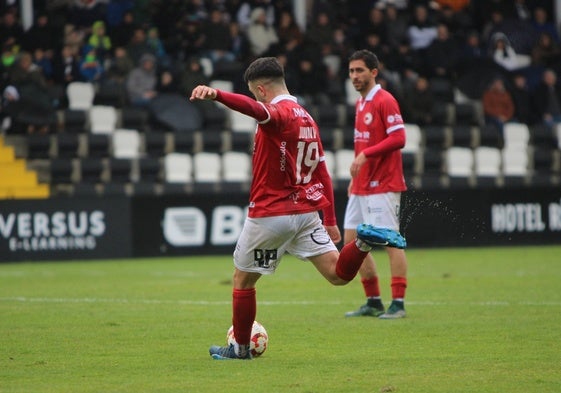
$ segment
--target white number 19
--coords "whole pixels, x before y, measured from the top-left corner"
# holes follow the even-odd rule
[[[317,141],[309,143],[303,141],[299,141],[298,144],[298,153],[296,161],[296,184],[307,184],[311,180],[313,171],[314,171],[319,163],[320,159],[319,154],[319,146]],[[303,166],[308,167],[309,169],[306,175],[303,171]]]

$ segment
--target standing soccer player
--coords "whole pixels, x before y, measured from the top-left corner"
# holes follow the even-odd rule
[[[396,247],[405,247],[405,240],[396,232],[380,231],[369,225],[360,225],[357,229],[357,239],[344,246],[340,253],[334,245],[341,237],[336,221],[331,180],[324,161],[324,155],[318,128],[314,120],[288,91],[285,82],[283,68],[276,58],[266,57],[253,61],[245,71],[244,78],[256,100],[243,95],[222,91],[204,85],[196,86],[191,95],[190,100],[215,100],[234,110],[255,118],[258,123],[255,137],[253,159],[253,179],[250,191],[249,211],[234,252],[233,299],[233,312],[232,321],[236,343],[228,346],[210,346],[209,353],[215,359],[251,359],[250,346],[251,329],[256,316],[256,283],[262,274],[273,274],[286,251],[302,260],[309,260],[320,273],[333,285],[345,285],[355,277],[365,257],[374,245],[387,244]],[[320,210],[323,214],[323,225],[319,215]]]
[[[354,141],[355,157],[350,169],[352,178],[348,188],[349,198],[345,214],[344,231],[344,242],[349,244],[356,235],[356,228],[359,223],[365,223],[378,227],[399,231],[400,197],[406,186],[403,174],[401,148],[406,144],[405,128],[398,103],[392,95],[375,82],[378,71],[378,60],[375,54],[366,50],[359,50],[352,54],[349,60],[349,76],[355,89],[360,93],[361,97],[356,103],[355,114]],[[386,319],[405,318],[404,300],[407,284],[407,260],[403,248],[386,247],[389,258],[391,275],[392,303],[386,312],[381,299],[379,281],[374,260],[369,253],[359,271],[367,302],[356,311],[348,312],[345,316],[372,316]]]

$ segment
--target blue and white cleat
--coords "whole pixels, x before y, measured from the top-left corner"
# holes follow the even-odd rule
[[[392,247],[400,249],[405,249],[407,245],[406,239],[398,232],[390,229],[375,227],[368,224],[360,224],[357,228],[357,238],[371,247],[378,246],[383,246]]]
[[[209,352],[212,358],[216,360],[236,360],[234,359],[243,360],[252,360],[252,355],[248,349],[245,356],[240,356],[236,353],[234,345],[232,344],[226,346],[212,346],[209,348]]]

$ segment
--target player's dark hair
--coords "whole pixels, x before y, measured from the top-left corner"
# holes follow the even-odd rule
[[[379,62],[377,57],[375,54],[368,50],[359,50],[357,51],[356,51],[350,56],[349,61],[359,60],[363,60],[368,69],[373,70],[373,69],[377,69],[379,66]]]
[[[244,80],[246,83],[252,81],[265,78],[280,79],[284,79],[284,71],[282,66],[278,60],[274,57],[262,57],[264,58],[259,58],[254,61],[249,65],[244,74]]]

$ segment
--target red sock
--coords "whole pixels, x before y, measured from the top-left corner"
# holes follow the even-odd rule
[[[405,277],[392,277],[391,282],[392,294],[392,298],[395,299],[404,299],[407,285],[407,278]]]
[[[336,274],[344,280],[349,281],[353,280],[362,264],[364,259],[368,253],[363,251],[359,250],[354,241],[353,241],[346,244],[341,250],[336,266]]]
[[[249,345],[250,342],[252,326],[256,315],[256,288],[251,288],[249,289],[233,289],[233,316],[234,336],[238,344],[243,345]]]
[[[371,278],[365,278],[361,279],[361,282],[363,286],[366,297],[379,297],[380,295],[379,281],[378,276],[375,276]]]

